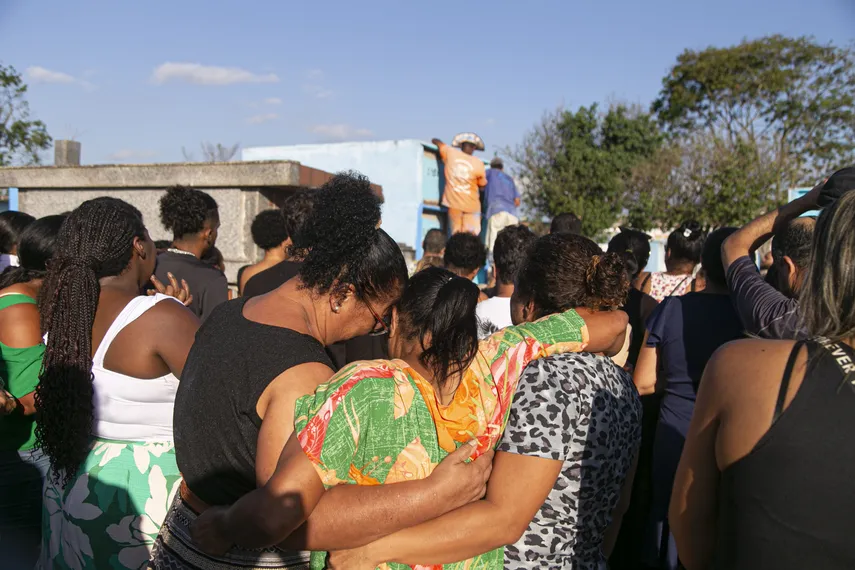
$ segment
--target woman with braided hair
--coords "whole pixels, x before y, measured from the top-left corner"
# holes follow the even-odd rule
[[[11,409],[0,421],[0,560],[11,568],[32,568],[37,559],[41,540],[41,501],[44,478],[48,468],[48,460],[35,445],[35,391],[44,353],[37,300],[45,275],[47,262],[55,252],[57,235],[65,216],[48,216],[31,223],[23,232],[17,245],[18,266],[9,268],[0,278],[0,377],[5,385],[3,389]]]
[[[111,198],[99,198],[82,203],[64,222],[38,299],[46,345],[43,367],[35,397],[38,418],[35,443],[51,460],[44,492],[41,564],[42,568],[141,568],[147,561],[150,549],[180,477],[173,452],[172,419],[174,398],[185,361],[198,327],[198,319],[179,302],[165,295],[141,295],[141,289],[153,275],[156,251],[138,210],[123,201]]]

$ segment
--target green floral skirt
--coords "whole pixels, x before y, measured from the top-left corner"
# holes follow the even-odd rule
[[[172,442],[139,442],[95,439],[88,456],[75,477],[64,487],[55,484],[49,472],[45,486],[42,517],[42,548],[40,565],[41,569],[146,569],[152,547],[181,481]]]

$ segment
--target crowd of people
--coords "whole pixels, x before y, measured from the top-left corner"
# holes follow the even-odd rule
[[[582,234],[581,219],[569,212],[554,217],[548,235],[538,236],[518,219],[519,194],[497,161],[488,173],[473,155],[480,140],[469,132],[448,146],[436,141],[446,169],[450,232],[429,230],[415,271],[409,271],[399,246],[381,227],[381,206],[365,176],[342,172],[317,190],[293,192],[280,209],[260,212],[251,229],[263,258],[239,271],[233,295],[216,245],[220,223],[216,200],[201,190],[174,186],[160,200],[161,221],[173,239],[154,243],[137,208],[111,197],[91,199],[69,213],[37,219],[12,211],[0,215],[0,344],[0,568],[152,568],[510,569],[851,568],[855,563],[851,518],[855,497],[846,474],[855,462],[847,437],[855,399],[855,191],[855,166],[835,173],[804,196],[738,228],[705,229],[689,220],[667,237],[664,272],[647,272],[651,236],[622,227],[604,250]],[[764,276],[758,268],[755,251],[771,238],[772,262]],[[473,280],[489,264],[493,283],[479,287]],[[488,207],[482,242],[480,187]]]

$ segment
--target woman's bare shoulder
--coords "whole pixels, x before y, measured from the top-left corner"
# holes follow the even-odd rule
[[[755,388],[762,389],[767,382],[776,383],[780,380],[788,358],[795,342],[790,340],[743,339],[730,342],[722,346],[715,352],[705,368],[703,382],[710,385],[707,391],[713,391],[725,397],[732,392],[737,398],[739,391]]]

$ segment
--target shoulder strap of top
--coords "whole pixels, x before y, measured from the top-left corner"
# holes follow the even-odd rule
[[[645,277],[640,286],[639,290],[643,291],[645,287],[650,281],[653,274],[651,273],[647,273],[646,277]]]
[[[668,296],[672,296],[685,285],[686,281],[692,276],[687,276],[681,280],[671,291],[668,295]]]
[[[797,357],[801,349],[805,345],[804,341],[800,341],[795,343],[789,356],[782,379],[773,416],[772,424],[775,424],[782,414],[784,410],[784,406],[790,381]]]
[[[14,292],[10,292],[8,293],[0,294],[0,309],[4,309],[11,306],[19,304],[37,304],[36,300],[26,294]]]
[[[176,299],[165,295],[158,294],[153,296],[147,296],[141,295],[131,300],[117,316],[108,329],[93,357],[93,366],[103,367],[104,358],[112,342],[121,331],[158,303],[166,299]]]

